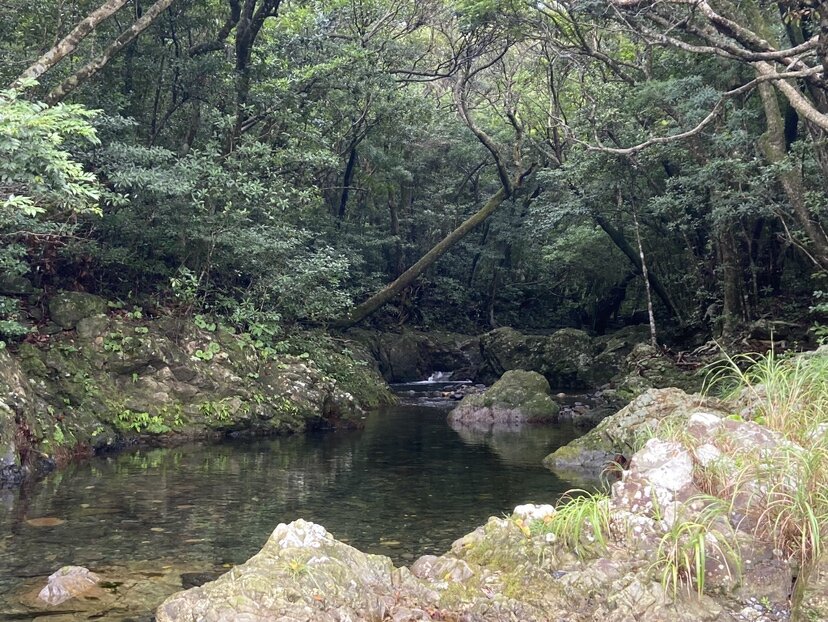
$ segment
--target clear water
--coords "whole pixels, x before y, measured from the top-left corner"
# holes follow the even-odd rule
[[[575,429],[565,425],[495,433],[468,430],[454,431],[446,423],[446,410],[404,404],[370,415],[363,430],[209,445],[191,445],[168,449],[138,449],[73,465],[23,489],[0,492],[0,598],[7,598],[27,581],[32,584],[67,563],[95,569],[110,564],[142,563],[144,568],[174,560],[178,563],[214,568],[243,562],[257,552],[278,523],[302,518],[322,524],[338,538],[368,552],[387,555],[402,565],[425,553],[444,553],[453,541],[494,515],[502,515],[518,504],[551,502],[572,486],[539,465],[544,455],[579,435]],[[56,526],[34,526],[27,520],[47,517],[66,521]]]

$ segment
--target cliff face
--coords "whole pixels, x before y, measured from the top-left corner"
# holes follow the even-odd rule
[[[124,314],[103,314],[101,304],[91,304],[85,294],[80,302],[71,296],[51,305],[51,316],[60,320],[60,329],[39,343],[22,343],[14,353],[0,349],[0,481],[15,484],[27,474],[39,471],[77,454],[90,453],[137,442],[168,443],[227,435],[260,435],[296,432],[311,426],[358,426],[362,416],[359,400],[339,387],[336,380],[323,373],[308,357],[278,356],[245,338],[209,325],[201,328],[178,318],[143,319]],[[384,386],[382,379],[376,374],[376,384]]]

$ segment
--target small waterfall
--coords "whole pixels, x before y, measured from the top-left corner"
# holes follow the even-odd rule
[[[435,372],[431,374],[427,380],[427,382],[447,382],[451,380],[452,372],[435,371]]]

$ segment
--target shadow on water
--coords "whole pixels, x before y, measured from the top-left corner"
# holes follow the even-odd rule
[[[4,491],[0,497],[0,592],[12,590],[28,577],[42,577],[66,563],[94,567],[166,558],[217,565],[241,563],[258,551],[276,524],[302,518],[322,524],[337,537],[367,552],[389,555],[400,565],[426,553],[442,553],[459,537],[494,515],[501,515],[522,502],[552,502],[573,484],[562,480],[539,465],[544,455],[579,435],[573,427],[526,428],[518,432],[454,431],[446,424],[446,410],[404,404],[371,414],[364,430],[163,449],[144,449],[96,459],[61,470],[24,490]],[[27,521],[44,517],[57,519],[40,528]]]

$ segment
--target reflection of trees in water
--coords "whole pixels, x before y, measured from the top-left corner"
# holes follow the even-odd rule
[[[84,564],[84,560],[150,558],[183,548],[186,556],[212,558],[217,551],[250,548],[245,554],[252,554],[279,521],[294,519],[289,508],[301,507],[312,498],[324,496],[337,479],[352,468],[353,439],[346,433],[340,439],[291,437],[249,443],[233,442],[207,446],[197,445],[165,449],[140,449],[93,460],[87,464],[73,465],[27,488],[14,492],[0,518],[6,533],[19,533],[0,554],[1,565],[21,571],[48,550],[49,558],[33,572],[49,572],[66,563]],[[35,530],[25,524],[26,517],[57,516],[67,521],[61,528]]]
[[[48,574],[63,564],[90,565],[173,556],[218,563],[243,561],[257,551],[277,524],[302,517],[323,524],[338,537],[368,551],[395,555],[440,551],[488,517],[528,501],[549,502],[570,486],[538,466],[554,431],[535,427],[516,435],[456,433],[447,428],[444,412],[419,407],[401,406],[370,417],[362,431],[186,446],[168,449],[138,449],[71,466],[16,494],[8,512],[0,508],[0,521],[9,533],[16,524],[18,533],[0,552],[0,564],[9,571],[9,578],[0,577],[0,588],[18,574]],[[55,516],[67,521],[59,527],[35,529],[24,522],[27,517]],[[381,541],[401,541],[395,550],[383,549]]]
[[[470,445],[484,445],[491,448],[505,463],[520,466],[537,466],[546,455],[577,437],[578,433],[572,426],[564,424],[538,426],[532,425],[499,424],[487,425],[480,424],[464,425],[453,421],[450,426],[463,442]]]

